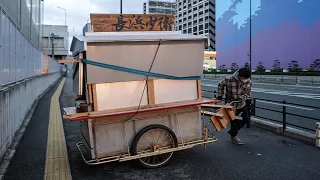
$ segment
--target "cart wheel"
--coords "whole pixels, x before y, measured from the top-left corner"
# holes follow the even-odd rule
[[[178,146],[178,142],[176,137],[173,131],[167,127],[162,125],[154,124],[156,125],[151,125],[146,127],[139,131],[135,137],[134,138],[132,144],[132,153],[133,155],[142,154],[148,152],[153,152],[158,150],[165,149],[173,148]],[[138,159],[139,162],[143,167],[148,168],[152,168],[161,167],[167,164],[171,158],[173,154],[173,152],[168,153],[156,155]]]

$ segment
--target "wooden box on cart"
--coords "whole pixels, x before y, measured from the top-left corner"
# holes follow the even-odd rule
[[[143,134],[155,129],[168,132],[174,142],[170,152],[185,148],[190,148],[198,143],[203,143],[204,125],[201,116],[201,104],[215,103],[215,100],[202,99],[200,76],[201,78],[203,68],[204,50],[207,43],[207,38],[176,32],[110,32],[94,33],[90,32],[82,36],[74,36],[71,47],[74,57],[79,59],[74,65],[73,83],[76,102],[76,107],[72,110],[78,112],[70,112],[64,117],[80,121],[82,141],[91,159],[103,159],[108,161],[127,160],[131,157],[130,153],[137,154],[135,151]],[[158,145],[154,145],[154,153],[158,151]],[[148,74],[154,73],[150,76],[136,72],[138,71]]]

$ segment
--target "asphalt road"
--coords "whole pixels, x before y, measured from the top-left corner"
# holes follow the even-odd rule
[[[84,163],[76,147],[76,143],[80,141],[80,131],[79,122],[71,122],[68,120],[63,120],[68,152],[70,166],[73,180],[140,180],[144,179],[161,180],[224,180],[267,180],[271,179],[284,180],[295,179],[308,180],[319,179],[320,173],[319,149],[315,147],[297,140],[279,135],[268,131],[253,127],[249,129],[244,128],[240,131],[239,136],[246,144],[242,146],[233,145],[228,142],[229,138],[225,130],[215,134],[219,141],[209,144],[205,150],[200,146],[190,149],[174,153],[172,160],[167,166],[157,169],[141,169],[132,161],[118,163],[118,162],[93,166],[89,166]],[[50,99],[57,86],[56,85],[41,99],[27,128],[21,143],[18,148],[7,173],[4,178],[7,180],[39,180],[43,179],[44,172],[48,121],[49,117]],[[60,104],[61,108],[74,106],[73,100],[72,85],[71,77],[67,79],[60,98]]]
[[[267,84],[263,83],[253,82],[252,95],[255,98],[265,99],[277,101],[285,101],[289,103],[301,104],[301,106],[295,105],[287,105],[287,113],[297,114],[318,119],[320,122],[320,87],[314,86],[290,85]],[[306,118],[298,117],[291,115],[287,115],[287,122],[291,124],[296,125],[302,126],[306,128],[314,129],[316,124],[317,120],[311,120]],[[276,120],[282,123],[282,115],[281,113],[264,110],[260,109],[256,109],[256,115]],[[280,111],[282,111],[282,103],[269,102],[265,101],[257,100],[257,107],[258,107]],[[220,80],[202,79],[202,90],[210,90],[212,91],[217,90],[217,86]],[[204,93],[204,97],[205,96],[213,97],[213,93]],[[305,107],[302,105],[306,105],[318,107],[318,109],[316,108]]]
[[[285,137],[260,129],[254,127],[249,129],[245,128],[241,131],[239,135],[247,144],[243,146],[237,146],[233,145],[228,142],[229,138],[225,130],[216,134],[219,141],[208,145],[206,151],[200,146],[191,149],[182,151],[175,153],[172,160],[167,166],[157,169],[141,169],[132,161],[118,163],[118,162],[93,166],[89,166],[84,163],[75,145],[80,139],[79,123],[64,120],[64,127],[72,176],[73,180],[103,180],[107,179],[114,180],[139,180],[143,179],[162,180],[213,180],[217,179],[232,180],[242,180],[297,179],[317,179],[320,175],[320,161],[316,158],[320,151],[315,147],[290,138]],[[73,106],[72,83],[68,77],[60,99],[60,108]]]

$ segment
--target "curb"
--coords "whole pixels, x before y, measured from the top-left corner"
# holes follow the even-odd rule
[[[41,94],[38,97],[34,102],[31,107],[29,111],[26,115],[26,118],[24,119],[22,124],[20,128],[17,132],[10,146],[7,150],[2,160],[1,162],[0,160],[0,180],[2,180],[3,177],[4,179],[5,174],[16,151],[16,150],[20,143],[21,139],[23,136],[28,124],[30,121],[37,106],[39,101],[55,84],[60,80],[62,76],[59,78],[53,83]]]
[[[289,127],[286,128],[284,132],[283,131],[282,125],[276,123],[265,121],[265,120],[254,117],[252,117],[251,120],[251,124],[257,127],[261,128],[274,132],[278,134],[282,134],[286,136],[300,140],[311,144],[316,145],[316,138],[315,140],[316,135],[305,131]]]

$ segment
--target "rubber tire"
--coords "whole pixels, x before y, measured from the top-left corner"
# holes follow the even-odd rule
[[[133,155],[137,155],[137,145],[139,140],[143,134],[152,129],[162,129],[168,132],[169,132],[173,139],[174,143],[174,147],[177,147],[178,145],[178,141],[176,136],[174,132],[169,128],[163,125],[158,124],[155,124],[147,126],[139,131],[134,138],[132,142],[131,149],[132,156]],[[149,166],[143,163],[138,159],[137,160],[137,161],[142,167],[147,168],[149,169],[162,167],[168,164],[169,163],[172,156],[171,156],[169,160],[165,163],[158,166]]]

